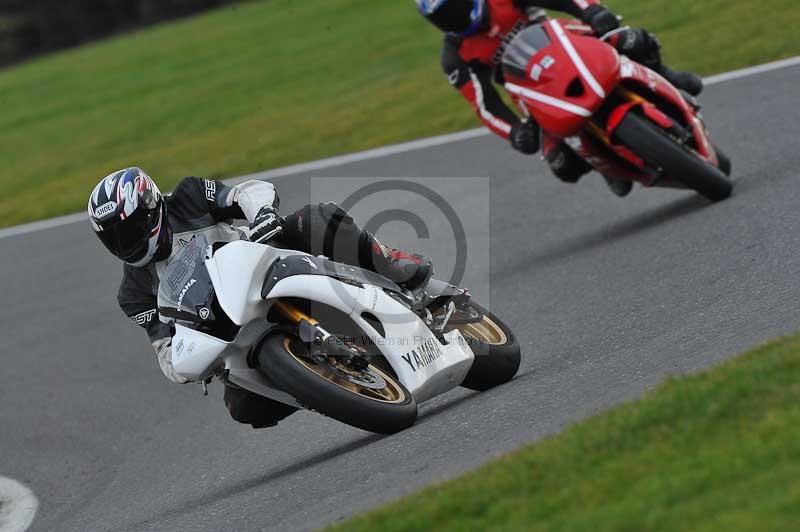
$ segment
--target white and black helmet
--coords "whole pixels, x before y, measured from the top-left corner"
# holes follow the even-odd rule
[[[139,267],[146,265],[156,256],[157,252],[171,249],[171,232],[167,222],[164,198],[153,180],[140,168],[132,167],[114,172],[100,181],[91,194],[88,203],[88,216],[95,233],[111,253],[132,266]]]

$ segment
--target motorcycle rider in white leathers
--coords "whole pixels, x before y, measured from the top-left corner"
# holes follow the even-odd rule
[[[127,316],[147,331],[161,369],[167,378],[180,384],[187,381],[172,368],[172,327],[168,318],[159,315],[157,299],[167,268],[194,236],[202,235],[211,245],[245,239],[257,242],[267,242],[317,255],[325,255],[335,260],[371,269],[410,289],[424,284],[433,272],[429,259],[386,247],[367,231],[359,227],[345,211],[333,203],[307,205],[284,219],[278,215],[279,202],[275,187],[269,182],[249,181],[231,187],[220,181],[187,177],[180,182],[172,194],[162,195],[153,180],[139,168],[132,167],[117,171],[102,179],[90,195],[88,206],[89,219],[95,233],[113,254],[124,261],[123,276],[117,300]],[[225,385],[224,401],[233,419],[257,428],[269,427],[294,412],[294,408],[251,393],[231,385]],[[233,220],[246,220],[247,226],[233,226]]]

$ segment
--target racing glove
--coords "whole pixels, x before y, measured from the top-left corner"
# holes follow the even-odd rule
[[[514,149],[526,155],[531,155],[536,153],[539,149],[540,142],[539,139],[539,127],[532,119],[525,121],[517,121],[512,127],[509,136],[510,143]]]
[[[591,26],[598,36],[602,36],[609,32],[619,28],[620,22],[617,16],[606,7],[598,4],[593,4],[583,11],[582,16],[583,21]]]
[[[281,232],[284,221],[278,214],[276,209],[271,206],[265,206],[260,209],[250,225],[250,242],[265,243]]]
[[[172,382],[183,384],[189,382],[186,378],[176,372],[173,367],[172,362],[172,351],[171,338],[165,338],[153,342],[153,346],[160,367],[165,376]]]

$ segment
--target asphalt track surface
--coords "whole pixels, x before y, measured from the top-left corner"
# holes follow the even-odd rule
[[[216,384],[205,399],[196,385],[172,385],[162,377],[142,331],[123,318],[114,301],[121,267],[102,249],[83,222],[0,240],[2,386],[0,390],[0,473],[24,482],[39,497],[40,509],[32,530],[87,531],[231,531],[308,529],[328,524],[436,481],[446,479],[616,403],[636,397],[668,376],[705,368],[765,340],[797,329],[800,282],[800,179],[796,102],[800,68],[792,67],[709,87],[704,97],[705,114],[715,140],[731,153],[738,181],[734,198],[713,206],[689,192],[637,189],[624,201],[611,195],[596,174],[573,186],[557,182],[538,161],[514,154],[498,139],[483,137],[320,171],[319,176],[491,176],[490,198],[477,198],[451,180],[447,198],[459,211],[488,212],[489,230],[478,236],[487,244],[490,261],[468,271],[465,281],[487,286],[482,295],[516,330],[525,352],[521,374],[512,383],[483,394],[457,390],[423,405],[417,425],[392,437],[374,436],[305,411],[294,415],[273,429],[258,432],[229,420]],[[396,238],[447,264],[449,234],[416,242],[394,225],[386,230]],[[301,206],[313,194],[306,178],[279,178],[283,210]],[[373,197],[372,207],[396,207],[392,195]]]

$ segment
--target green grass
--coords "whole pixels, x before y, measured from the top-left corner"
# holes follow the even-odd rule
[[[438,64],[441,36],[418,16],[410,1],[338,0],[271,0],[243,4],[47,57],[0,72],[0,226],[81,210],[91,186],[109,171],[128,165],[141,165],[167,189],[185,174],[223,177],[480,125],[465,104],[445,82]],[[711,73],[800,53],[800,42],[794,31],[800,24],[796,0],[609,0],[608,4],[626,16],[626,22],[649,27],[663,39],[667,57],[680,67]]]
[[[800,525],[800,334],[770,344],[705,373],[669,381],[641,399],[581,423],[556,436],[506,456],[460,478],[427,489],[388,506],[340,525],[334,530],[361,531],[474,530],[591,531],[595,530],[644,531],[796,531]]]

